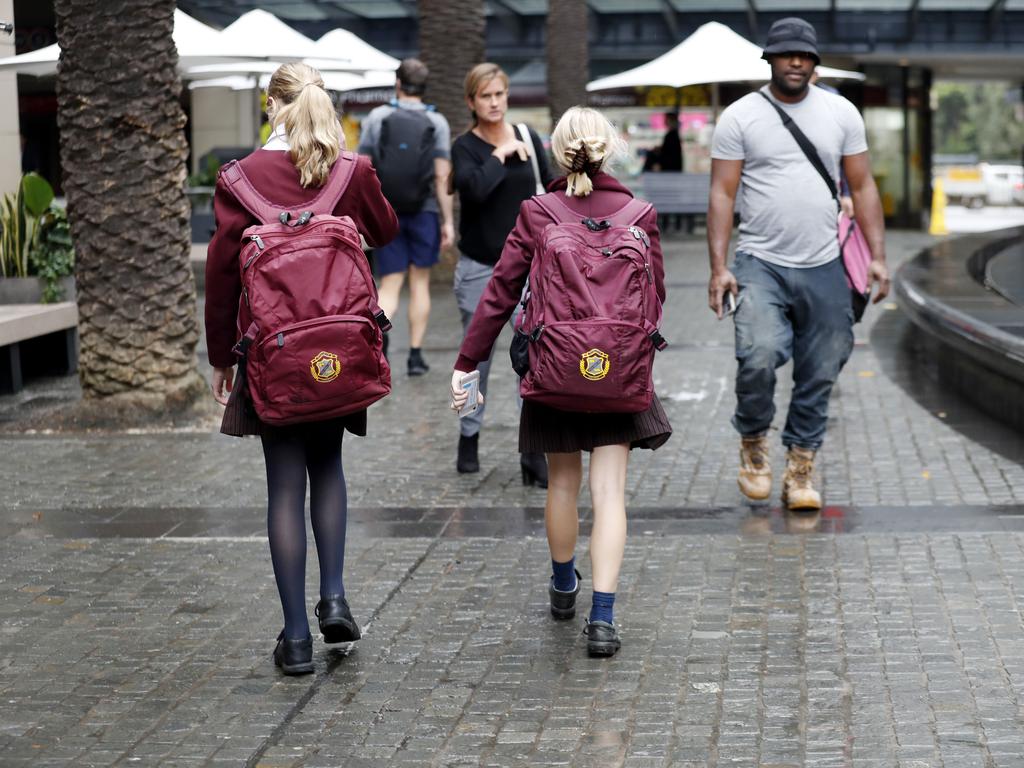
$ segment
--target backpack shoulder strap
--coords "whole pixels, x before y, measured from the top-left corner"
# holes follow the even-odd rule
[[[610,222],[617,226],[632,226],[642,219],[653,206],[650,202],[634,197],[618,211],[607,217]]]
[[[568,206],[556,192],[537,196],[533,198],[555,223],[563,223],[569,221],[580,221],[587,217]],[[634,197],[617,211],[608,216],[598,218],[605,219],[616,226],[631,226],[644,217],[653,206],[650,202]]]
[[[236,159],[223,166],[220,172],[222,180],[237,200],[254,216],[263,224],[277,221],[282,212],[292,213],[309,211],[314,214],[331,214],[345,191],[353,175],[357,162],[357,155],[348,151],[342,151],[331,170],[328,180],[314,199],[298,206],[283,206],[270,201],[257,190],[242,170]]]
[[[538,195],[532,198],[547,215],[557,224],[565,222],[569,216],[576,217],[579,215],[570,209],[567,204],[557,199],[557,193],[550,193],[552,194]]]
[[[241,168],[238,160],[232,160],[221,168],[219,172],[219,177],[224,183],[226,187],[241,205],[263,224],[269,223],[277,218],[279,208],[265,198],[252,184]]]
[[[814,145],[787,113],[783,110],[761,90],[757,91],[773,108],[777,112],[786,128],[792,135],[808,160],[825,182],[833,198],[838,205],[838,193],[835,181],[827,170]]]
[[[314,199],[300,207],[318,215],[331,215],[345,192],[354,174],[358,159],[355,153],[343,149],[331,170],[328,180]]]

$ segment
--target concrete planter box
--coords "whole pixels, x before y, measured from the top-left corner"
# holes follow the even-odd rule
[[[26,278],[0,278],[0,305],[15,304],[32,304],[41,302],[43,287],[42,281],[36,277],[28,277]],[[67,276],[61,279],[63,290],[62,301],[72,302],[76,300],[75,284],[73,276]]]

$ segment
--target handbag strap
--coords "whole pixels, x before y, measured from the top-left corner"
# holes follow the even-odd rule
[[[837,187],[833,178],[826,168],[814,145],[787,113],[783,110],[766,94],[762,91],[757,92],[770,104],[780,117],[785,127],[792,135],[808,160],[825,182],[838,208],[840,204]]]
[[[535,180],[535,184],[536,194],[544,194],[545,190],[542,178],[540,172],[538,160],[536,154],[536,148],[533,142],[528,126],[524,123],[519,123],[516,126],[522,140],[526,146],[528,155],[530,159]]]
[[[781,118],[784,126],[791,134],[808,160],[822,178],[827,186],[837,207],[837,212],[842,210],[837,187],[833,178],[826,168],[814,145],[787,113],[783,110],[761,90],[757,92],[771,105]],[[843,249],[853,230],[855,224],[851,220],[851,226],[847,233],[847,237],[840,244],[840,260],[847,278],[852,285],[853,281],[849,270],[842,256]]]

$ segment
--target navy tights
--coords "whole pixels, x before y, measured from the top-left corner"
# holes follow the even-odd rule
[[[308,473],[310,492],[310,514],[320,569],[320,595],[325,598],[344,594],[343,573],[347,515],[347,496],[342,464],[342,427],[338,421],[305,424],[276,429],[262,439],[267,472],[268,494],[268,534],[273,566],[284,615],[286,638],[304,638],[310,635],[305,600],[306,525],[305,520],[306,477]]]

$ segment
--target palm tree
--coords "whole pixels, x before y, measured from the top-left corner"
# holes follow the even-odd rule
[[[187,151],[176,50],[172,37],[175,0],[55,0],[57,31],[61,54],[57,84],[61,154],[71,230],[76,252],[76,279],[80,320],[80,377],[84,398],[129,415],[139,406],[163,411],[190,404],[204,387],[196,368],[195,350],[198,339],[194,281],[190,267],[189,205],[184,194]]]
[[[589,24],[587,0],[549,0],[546,31],[547,88],[550,113],[553,125],[569,106],[586,104],[586,85],[589,75],[588,34]]]
[[[469,120],[463,90],[463,81],[470,68],[485,60],[485,25],[484,4],[482,0],[418,0],[420,57],[430,70],[427,98],[448,119],[454,133],[458,133]]]

